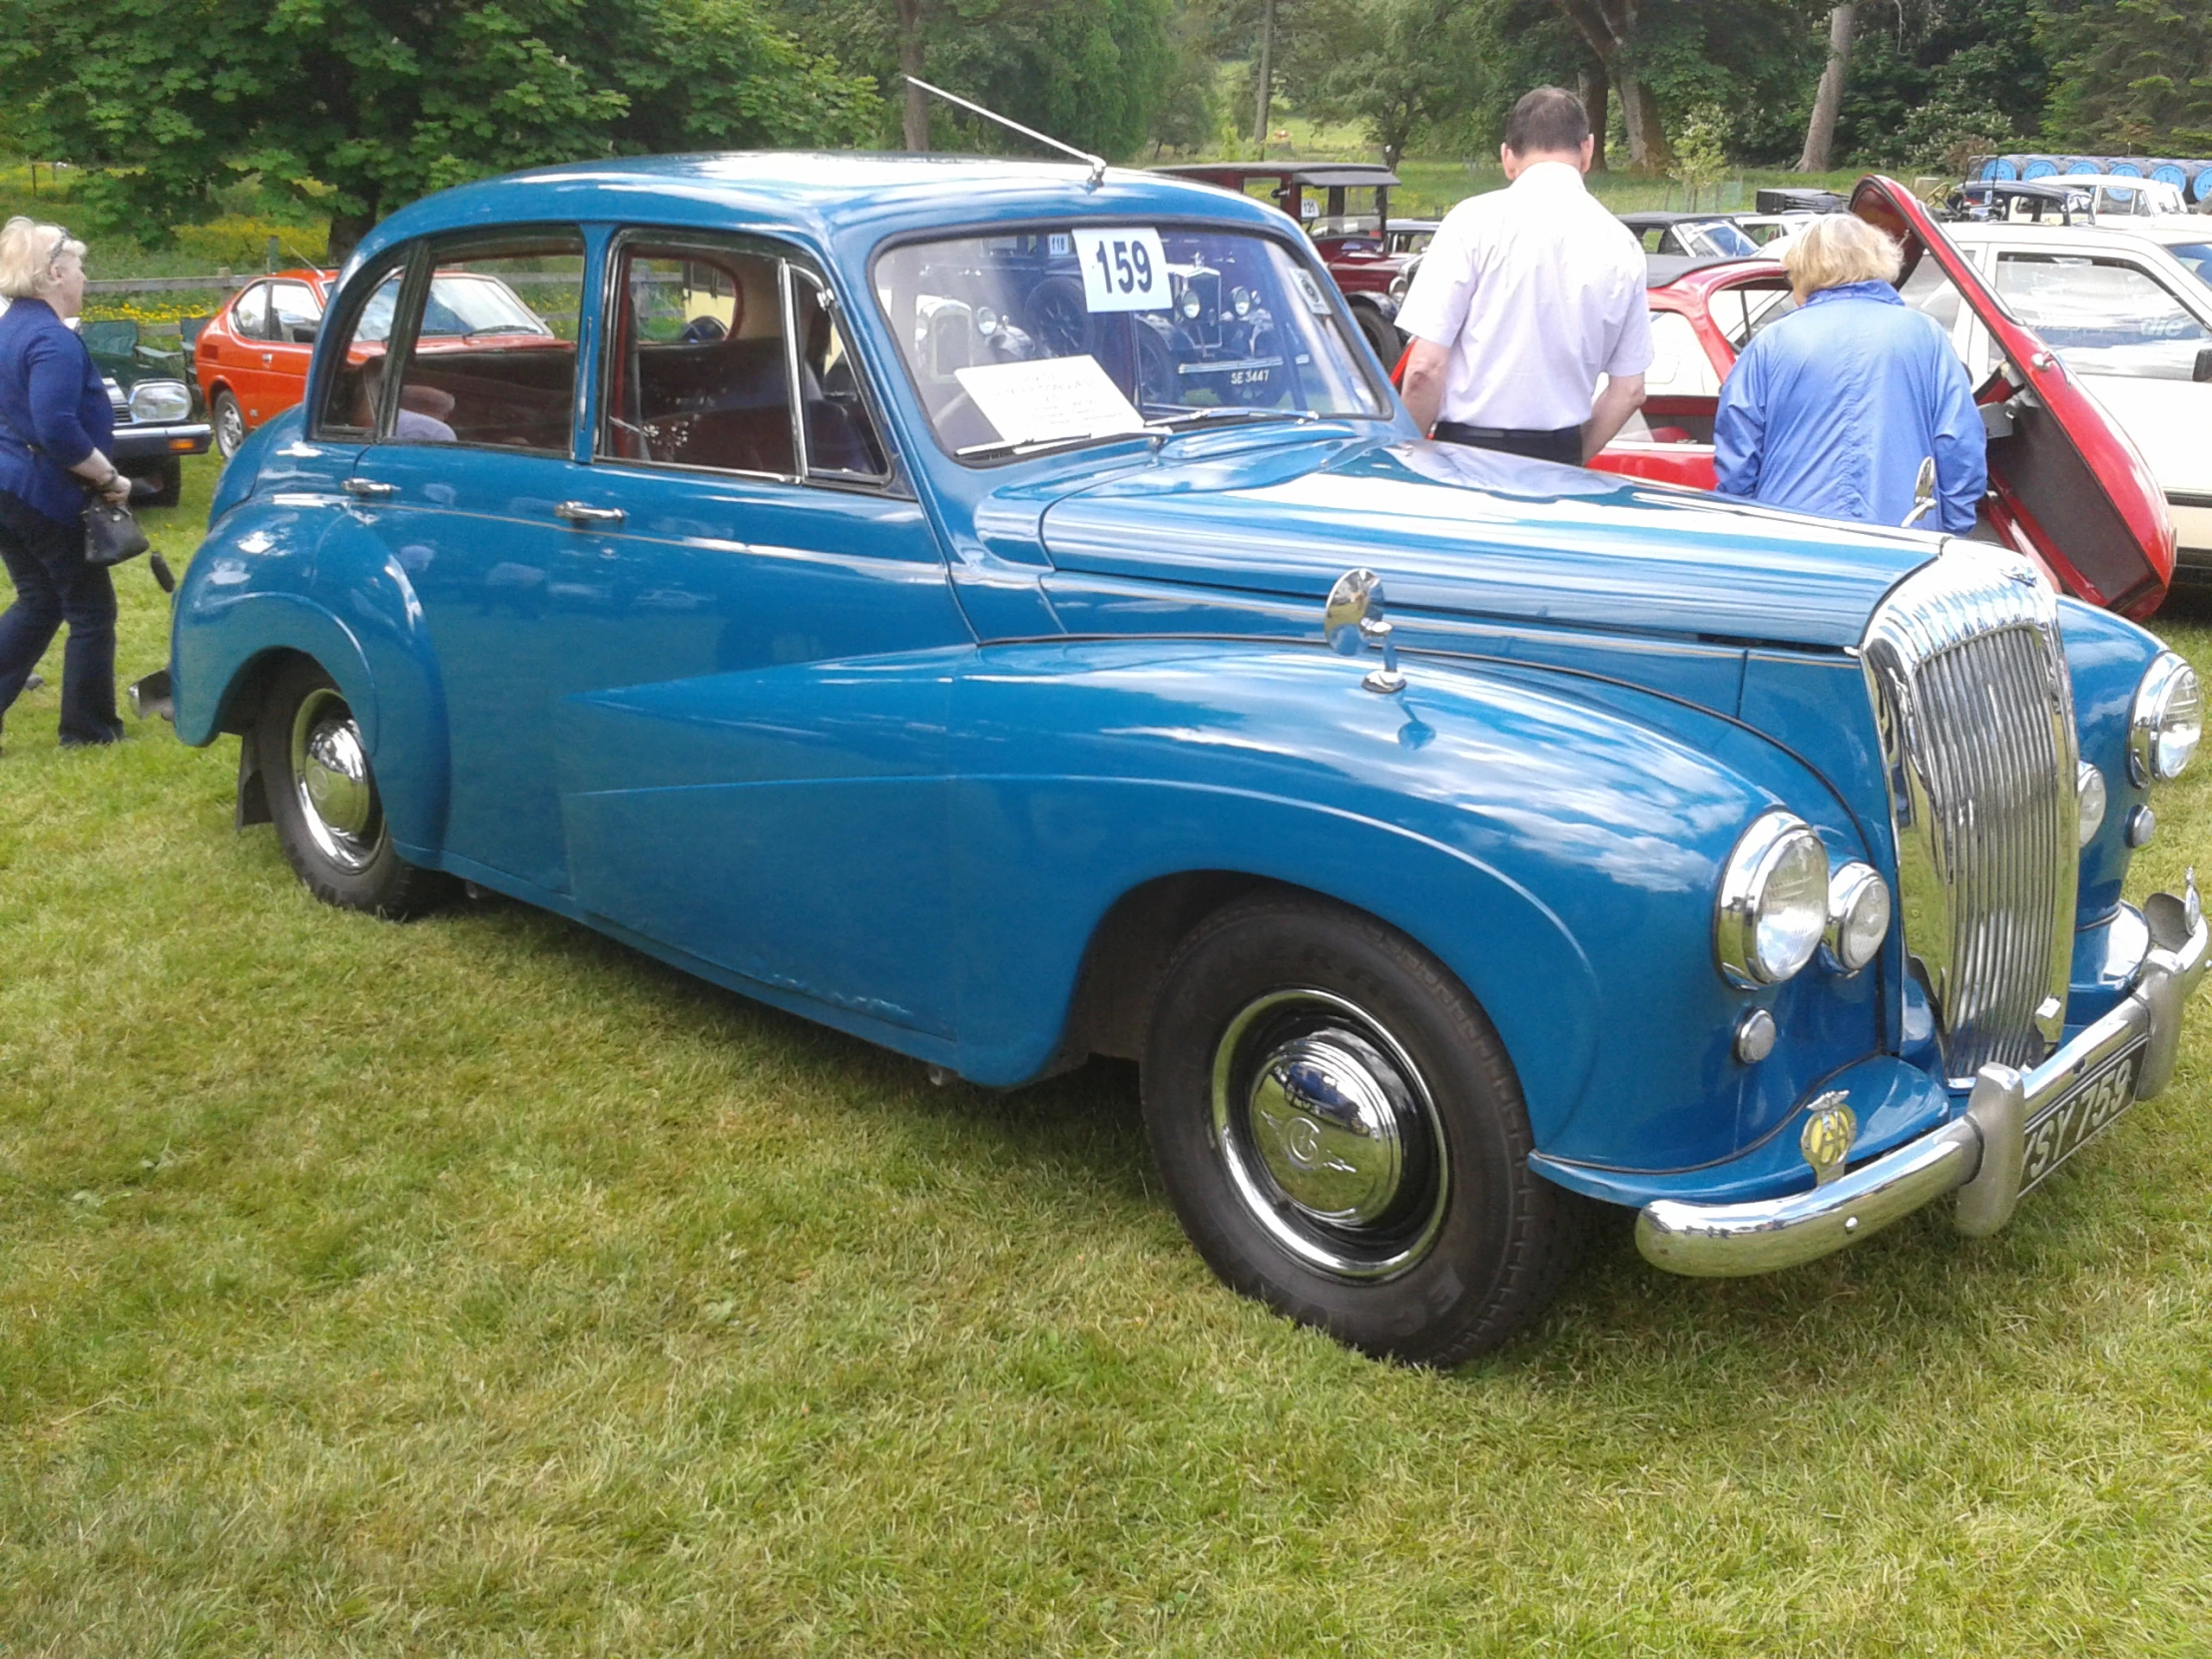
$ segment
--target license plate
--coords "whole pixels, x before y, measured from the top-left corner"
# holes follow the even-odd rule
[[[2137,1079],[2146,1044],[2139,1044],[2112,1059],[2086,1077],[2026,1128],[2021,1192],[2029,1190],[2120,1117],[2135,1103]]]

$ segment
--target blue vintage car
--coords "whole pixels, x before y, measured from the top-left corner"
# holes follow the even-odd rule
[[[253,436],[230,465],[174,617],[175,720],[188,744],[241,736],[240,821],[270,820],[302,881],[329,902],[405,917],[467,880],[566,915],[707,978],[989,1086],[1012,1087],[1102,1054],[1137,1058],[1152,1149],[1189,1235],[1226,1282],[1372,1353],[1442,1365],[1492,1347],[1533,1318],[1565,1273],[1593,1201],[1634,1208],[1644,1255],[1687,1275],[1761,1273],[1833,1252],[1947,1194],[1964,1233],[2001,1227],[2021,1193],[2168,1076],[2208,939],[2194,888],[2131,908],[2122,875],[2200,735],[2197,678],[2135,625],[2054,596],[2004,549],[1916,531],[1868,532],[1633,480],[1422,442],[1296,225],[1263,205],[1157,175],[938,159],[770,155],[608,161],[453,189],[398,213],[353,258],[319,339],[304,405]],[[476,273],[519,300],[462,328],[422,322],[432,277]]]

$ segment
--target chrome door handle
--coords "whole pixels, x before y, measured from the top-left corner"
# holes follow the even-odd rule
[[[580,501],[564,501],[554,508],[555,515],[574,526],[607,525],[618,524],[624,521],[626,514],[622,509],[596,507]]]
[[[273,353],[266,352],[261,353],[261,359],[264,366],[269,366],[273,364]]]
[[[356,476],[345,479],[342,485],[346,492],[360,499],[379,500],[393,496],[396,492],[396,485],[389,483]]]

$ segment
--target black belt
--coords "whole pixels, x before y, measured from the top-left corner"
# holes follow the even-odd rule
[[[1579,439],[1581,427],[1576,425],[1553,429],[1521,429],[1476,427],[1457,422],[1438,420],[1433,429],[1434,438],[1444,441],[1463,443],[1488,443],[1517,440],[1542,440],[1563,441],[1570,437]]]

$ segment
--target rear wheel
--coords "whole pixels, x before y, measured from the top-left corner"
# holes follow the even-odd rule
[[[442,900],[450,890],[449,877],[403,860],[395,853],[365,746],[342,693],[318,666],[301,659],[277,674],[252,737],[272,819],[288,861],[308,889],[325,902],[399,920],[417,914]]]
[[[235,455],[245,439],[247,430],[242,408],[229,388],[217,389],[210,406],[216,449],[226,461]]]
[[[1149,1136],[1172,1202],[1199,1251],[1227,1284],[1370,1354],[1425,1365],[1448,1366],[1499,1346],[1541,1313],[1571,1265],[1581,1212],[1577,1201],[1529,1171],[1530,1133],[1514,1073],[1488,1020],[1442,965],[1401,934],[1359,912],[1305,895],[1272,894],[1240,902],[1202,924],[1176,953],[1154,1012],[1144,1063],[1144,1110]]]
[[[1351,308],[1359,326],[1376,353],[1386,373],[1393,369],[1403,348],[1396,327],[1370,305],[1356,305]]]

